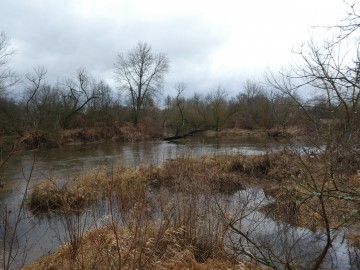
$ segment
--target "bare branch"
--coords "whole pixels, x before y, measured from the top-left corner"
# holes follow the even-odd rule
[[[0,94],[5,92],[7,88],[8,88],[16,84],[19,80],[16,75],[14,71],[13,71],[8,67],[8,63],[10,58],[14,53],[14,51],[10,49],[9,48],[9,40],[5,33],[0,33]]]
[[[119,53],[117,62],[114,64],[115,70],[115,79],[119,82],[121,90],[127,94],[134,114],[134,123],[137,124],[139,120],[140,114],[146,100],[153,100],[160,92],[163,82],[165,73],[168,71],[169,65],[169,61],[166,55],[162,54],[153,55],[151,51],[151,47],[146,43],[139,42],[135,48],[128,52],[129,53],[125,56]]]

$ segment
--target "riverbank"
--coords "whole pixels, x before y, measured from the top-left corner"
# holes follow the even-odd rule
[[[28,132],[21,136],[4,136],[0,138],[0,152],[5,154],[14,150],[34,149],[41,148],[49,149],[63,146],[95,143],[112,142],[131,142],[151,140],[161,140],[165,138],[171,138],[174,134],[167,134],[161,131],[161,127],[156,128],[152,127],[150,128],[141,124],[135,126],[131,123],[123,123],[120,127],[119,125],[95,127],[77,128],[65,130],[60,130],[50,135],[40,131]],[[224,129],[219,131],[209,130],[200,130],[196,133],[191,131],[188,136],[180,135],[178,140],[189,138],[193,135],[198,135],[206,137],[244,138],[248,137],[255,138],[266,138],[283,139],[301,136],[301,130],[293,127],[286,130],[274,129],[270,130],[260,129]]]
[[[161,139],[163,135],[159,129],[154,128],[150,128],[144,125],[140,124],[136,126],[131,123],[124,123],[120,125],[115,124],[111,126],[101,126],[77,128],[62,130],[58,130],[51,133],[48,133],[38,130],[27,132],[20,136],[6,136],[0,137],[0,150],[5,153],[15,150],[36,149],[41,148],[46,149],[57,148],[62,146],[94,143],[111,142],[129,142],[142,141],[152,139]]]
[[[24,269],[45,269],[49,267],[65,269],[134,269],[220,269],[262,269],[252,263],[238,260],[227,249],[223,240],[226,229],[220,220],[215,221],[214,213],[203,207],[204,195],[214,207],[213,195],[218,193],[225,194],[232,194],[243,187],[244,183],[237,177],[237,173],[231,173],[231,164],[240,159],[228,160],[222,156],[216,157],[203,157],[199,158],[170,160],[161,166],[154,166],[133,168],[125,167],[116,167],[110,171],[103,167],[78,177],[66,183],[60,180],[50,179],[41,183],[32,191],[29,201],[29,207],[36,213],[67,215],[71,212],[89,211],[96,201],[111,206],[111,211],[105,218],[105,225],[85,233],[77,233],[78,241],[71,241],[52,254],[36,261]],[[248,174],[257,168],[252,166],[246,169]],[[246,162],[245,158],[241,158],[242,162]],[[121,221],[117,218],[121,215]]]
[[[110,262],[102,259],[112,257],[118,264],[125,261],[133,266],[135,262],[140,264],[146,262],[149,269],[156,268],[157,264],[167,269],[235,269],[239,263],[248,262],[248,253],[239,251],[224,241],[228,236],[229,230],[236,228],[237,220],[246,220],[247,211],[260,211],[267,218],[278,220],[290,225],[304,227],[317,232],[328,228],[335,231],[341,228],[348,228],[359,221],[357,213],[358,205],[356,201],[337,197],[329,192],[334,190],[333,183],[323,180],[326,166],[324,156],[309,156],[283,152],[256,156],[227,155],[207,156],[196,158],[179,158],[167,161],[163,165],[133,168],[123,167],[111,168],[100,168],[66,183],[52,179],[39,184],[33,191],[29,201],[30,208],[37,213],[65,214],[72,210],[79,211],[90,208],[96,201],[112,205],[107,225],[77,236],[80,242],[72,256],[63,256],[75,250],[71,243],[61,248],[53,254],[35,262],[32,269],[43,269],[38,267],[51,264],[55,267],[70,265],[88,263],[87,254],[103,254],[92,261],[99,269]],[[248,197],[240,206],[240,212],[236,212],[224,206],[225,201],[239,191],[255,187],[261,188],[268,198],[269,203],[264,204]],[[351,187],[352,192],[360,190],[359,168],[355,166],[352,171],[341,172],[341,182],[337,183],[338,190]],[[88,250],[97,241],[95,235],[103,235],[111,245],[99,250]],[[357,239],[360,232],[353,230],[344,236],[349,239]],[[312,191],[313,186],[323,188],[323,192],[320,196]],[[245,242],[249,240],[257,242],[246,233]],[[235,234],[239,237],[245,232],[235,230]],[[255,269],[249,263],[244,269]],[[118,212],[122,218],[121,222],[116,217]],[[264,262],[256,267],[264,267]],[[214,264],[216,268],[208,268]],[[354,164],[360,164],[355,159]],[[113,253],[106,252],[113,249]]]
[[[276,219],[285,220],[295,225],[313,229],[322,229],[322,216],[315,214],[319,209],[315,211],[313,216],[309,216],[309,208],[315,209],[314,198],[306,198],[307,189],[306,185],[310,179],[313,184],[321,185],[324,177],[324,165],[322,157],[312,157],[296,156],[290,153],[282,152],[255,156],[231,155],[205,156],[194,158],[180,158],[166,161],[163,165],[133,168],[124,166],[116,167],[109,172],[109,168],[103,167],[81,175],[66,183],[55,179],[46,180],[37,185],[30,196],[29,205],[33,212],[55,212],[66,207],[74,208],[83,207],[95,201],[100,197],[105,197],[115,190],[117,195],[122,198],[124,204],[127,200],[133,201],[144,195],[146,188],[166,188],[174,192],[193,190],[199,193],[205,193],[214,194],[219,193],[231,195],[241,189],[254,186],[260,187],[270,196],[276,200],[272,203],[266,206],[263,211],[268,210]],[[331,195],[327,201],[329,219],[335,227],[343,222],[349,209],[356,209],[355,199],[342,200],[340,205]],[[357,167],[347,173],[343,172],[341,182],[337,183],[337,189],[351,188],[348,192],[360,190],[360,163],[356,160],[352,160]],[[285,219],[289,205],[293,205],[296,217],[291,221]],[[327,187],[335,183],[326,182]]]
[[[116,125],[110,126],[95,127],[77,128],[65,130],[61,130],[54,136],[47,136],[46,134],[38,133],[34,134],[30,133],[20,139],[22,143],[25,147],[35,147],[52,148],[67,145],[82,144],[108,142],[130,142],[147,140],[152,139],[158,139],[162,137],[162,134],[153,130],[149,130],[146,126],[139,124],[137,127],[130,123],[125,123],[120,126]]]

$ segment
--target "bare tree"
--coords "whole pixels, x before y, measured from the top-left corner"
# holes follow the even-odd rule
[[[39,129],[40,118],[40,114],[39,93],[44,86],[45,88],[45,82],[47,70],[43,67],[34,68],[34,74],[29,73],[25,76],[28,82],[28,86],[26,88],[24,93],[25,97],[25,106],[27,114],[28,121],[31,128],[35,129]]]
[[[108,84],[105,81],[101,80],[93,85],[97,98],[93,99],[92,100],[87,107],[87,119],[90,123],[94,124],[98,124],[105,123],[108,125],[114,125],[114,118],[112,114],[112,106],[116,103],[112,95],[112,90]]]
[[[321,219],[322,227],[325,232],[325,241],[321,251],[311,268],[319,269],[328,255],[340,227],[346,227],[359,218],[360,190],[359,185],[351,183],[351,175],[359,169],[360,121],[359,115],[360,101],[360,52],[357,41],[352,49],[344,49],[343,43],[358,27],[354,21],[348,20],[348,27],[340,28],[343,32],[341,38],[330,42],[326,41],[320,45],[311,40],[307,45],[302,47],[300,51],[296,52],[300,59],[299,64],[291,66],[290,71],[280,73],[279,78],[273,74],[268,75],[268,81],[272,87],[285,96],[292,99],[302,112],[302,121],[306,126],[304,139],[310,149],[303,149],[299,151],[298,146],[291,149],[295,157],[299,160],[301,169],[305,173],[294,181],[293,185],[296,189],[296,196],[300,199],[302,207],[309,207],[310,210],[308,214],[318,215]],[[320,119],[317,115],[312,113],[312,103],[301,100],[297,94],[304,89],[310,89],[317,97],[321,97],[322,103],[321,109],[326,110],[327,119]],[[335,220],[331,217],[343,210],[343,217]],[[347,205],[342,209],[333,205]],[[309,206],[311,201],[313,206]]]
[[[290,98],[281,94],[277,93],[271,93],[270,99],[271,101],[272,114],[274,118],[274,123],[275,123],[280,126],[282,132],[283,131],[284,132],[289,127],[296,124],[298,113],[298,107],[296,103]]]
[[[133,114],[133,120],[135,125],[137,125],[139,120],[141,111],[146,101],[152,101],[159,92],[162,86],[165,74],[168,70],[169,66],[169,60],[165,54],[153,54],[151,48],[147,43],[139,42],[135,48],[129,51],[127,55],[119,54],[117,62],[115,64],[115,76],[120,85],[120,89],[128,96]]]
[[[210,101],[209,99],[210,97],[209,95],[205,96],[197,93],[194,93],[194,95],[192,99],[194,108],[196,113],[196,115],[199,119],[198,120],[199,123],[197,124],[199,125],[203,128],[205,126],[207,126],[210,121],[209,119],[210,117],[209,112],[208,114]]]
[[[243,87],[243,91],[237,95],[238,111],[238,117],[237,121],[241,128],[246,128],[251,129],[255,127],[262,127],[271,128],[273,124],[271,109],[271,103],[265,89],[262,84],[258,82],[247,80]]]
[[[14,71],[11,70],[8,66],[8,62],[10,57],[14,54],[13,50],[9,49],[9,40],[5,33],[0,33],[0,94],[4,92],[9,87],[15,84],[18,80],[16,75]]]
[[[335,29],[339,30],[339,32],[336,38],[336,42],[330,43],[330,45],[334,45],[348,38],[358,31],[360,28],[360,13],[358,9],[359,6],[356,6],[356,0],[353,0],[353,3],[349,3],[346,1],[344,1],[347,6],[347,16],[334,26],[328,26],[327,29]]]
[[[81,68],[76,75],[76,79],[67,79],[63,85],[63,102],[66,109],[63,119],[62,124],[63,128],[68,128],[70,121],[75,114],[79,112],[83,109],[89,104],[91,100],[97,98],[98,94],[94,90],[93,83],[90,76],[87,74],[86,70]]]
[[[219,131],[220,128],[229,116],[229,114],[227,110],[227,102],[226,98],[227,94],[225,90],[219,86],[216,89],[211,92],[209,96],[210,104],[210,108],[212,119],[213,125],[216,131]]]
[[[176,105],[179,111],[181,122],[180,126],[177,126],[175,136],[178,136],[182,130],[185,124],[184,109],[184,102],[185,102],[184,98],[181,97],[182,93],[185,91],[186,87],[184,83],[179,83],[175,86],[176,92],[177,90],[176,101]]]
[[[250,106],[257,96],[263,95],[265,91],[263,87],[259,83],[249,80],[247,80],[244,85],[244,91],[239,97],[239,98],[242,97],[244,98],[248,106]]]

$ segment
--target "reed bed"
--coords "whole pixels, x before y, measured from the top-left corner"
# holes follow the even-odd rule
[[[61,214],[88,209],[96,203],[106,203],[111,206],[109,210],[111,219],[105,226],[98,227],[75,237],[76,248],[71,248],[71,242],[62,246],[55,252],[36,261],[25,269],[266,269],[265,265],[246,259],[227,246],[225,241],[229,227],[228,220],[235,220],[223,209],[219,212],[219,197],[228,197],[240,190],[255,186],[263,189],[266,196],[272,197],[272,202],[257,209],[272,218],[294,225],[304,226],[314,230],[324,228],[324,219],[319,208],[324,206],[329,216],[328,223],[335,228],[341,222],[360,219],[351,209],[357,209],[357,202],[327,198],[325,206],[317,204],[318,197],[310,195],[309,185],[321,185],[333,190],[335,183],[322,181],[328,171],[323,156],[300,156],[284,152],[254,156],[229,155],[205,156],[194,158],[180,158],[166,161],[163,165],[133,168],[121,166],[110,168],[99,168],[68,181],[52,179],[46,179],[33,189],[27,206],[35,213]],[[352,187],[354,191],[360,189],[358,169],[350,171],[335,172],[343,178],[336,188]],[[358,239],[355,233],[352,239]]]

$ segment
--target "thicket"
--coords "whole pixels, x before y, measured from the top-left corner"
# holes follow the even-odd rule
[[[27,75],[28,85],[21,100],[12,100],[2,95],[1,133],[8,136],[34,134],[37,139],[77,127],[114,127],[121,130],[125,122],[134,122],[134,126],[125,126],[136,133],[149,132],[150,127],[159,127],[158,134],[179,134],[195,129],[211,128],[217,130],[225,127],[262,128],[301,126],[303,130],[302,145],[290,140],[287,152],[250,158],[238,157],[223,160],[219,157],[169,161],[161,167],[150,167],[145,169],[100,171],[85,177],[79,177],[69,184],[52,180],[35,187],[28,205],[35,211],[61,212],[67,230],[68,242],[57,253],[40,262],[49,268],[96,268],[97,261],[91,261],[85,254],[91,254],[109,268],[159,268],[180,267],[177,263],[198,269],[219,260],[228,263],[224,267],[235,267],[239,259],[247,258],[258,265],[278,269],[316,269],[340,267],[341,263],[336,248],[342,249],[344,241],[350,240],[346,252],[349,263],[354,269],[359,267],[358,232],[360,192],[359,179],[360,120],[359,116],[360,86],[360,55],[357,39],[354,47],[345,52],[342,47],[360,28],[360,17],[354,5],[349,7],[348,18],[332,28],[340,30],[334,39],[319,44],[312,40],[298,51],[299,63],[278,75],[268,74],[266,89],[258,83],[248,82],[241,93],[233,98],[228,98],[225,90],[218,88],[209,94],[184,98],[185,85],[178,85],[176,97],[167,97],[164,106],[157,106],[149,99],[138,108],[136,122],[130,108],[125,102],[113,101],[112,97],[100,99],[101,93],[111,93],[108,87],[101,92],[82,69],[73,80],[66,80],[58,86],[42,86],[44,69],[35,69],[35,76]],[[87,233],[81,222],[81,211],[96,202],[105,200],[111,215],[106,227]],[[234,191],[248,190],[259,185],[265,196],[256,197],[248,193],[238,193],[236,208],[226,203]],[[303,101],[298,92],[305,87],[313,91],[315,99]],[[95,253],[86,241],[105,244]],[[48,127],[47,114],[54,115]],[[9,85],[15,82],[2,80]],[[98,100],[106,101],[96,106]],[[300,229],[293,226],[301,226],[308,229]],[[99,107],[106,111],[98,113]]]
[[[16,138],[32,148],[38,145],[45,147],[52,147],[71,142],[111,141],[134,140],[179,135],[200,129],[212,129],[217,131],[227,128],[254,129],[275,129],[285,130],[289,127],[300,125],[299,120],[300,109],[291,99],[269,93],[260,83],[247,82],[243,91],[235,97],[229,97],[226,91],[222,89],[217,89],[206,95],[195,94],[191,97],[183,97],[183,93],[175,97],[167,96],[163,104],[149,104],[142,108],[137,125],[133,124],[131,107],[127,106],[125,101],[114,97],[112,89],[103,81],[95,82],[91,81],[85,71],[80,70],[76,79],[67,79],[65,84],[51,85],[41,81],[38,77],[37,86],[33,83],[25,88],[17,87],[18,98],[14,99],[4,94],[0,96],[0,135],[3,141],[7,138]],[[308,111],[322,118],[327,118],[319,109],[324,104],[320,103],[313,106]]]
[[[115,69],[122,91],[114,90],[103,80],[96,80],[82,67],[73,76],[64,78],[55,83],[48,83],[47,78],[47,71],[45,67],[37,67],[22,77],[9,69],[8,62],[12,56],[8,37],[2,33],[0,40],[0,59],[5,60],[0,63],[1,80],[0,85],[0,145],[4,148],[11,142],[17,141],[32,147],[53,147],[72,142],[135,140],[185,134],[191,131],[201,129],[212,129],[218,131],[225,128],[253,129],[257,128],[268,129],[274,128],[283,129],[299,124],[299,114],[303,114],[298,103],[286,95],[280,94],[260,82],[248,81],[239,86],[239,93],[235,96],[229,96],[227,90],[220,87],[209,89],[209,94],[200,94],[194,89],[187,89],[185,83],[174,85],[177,93],[173,96],[166,95],[166,91],[161,91],[163,78],[168,68],[168,59],[163,55],[159,55],[163,62],[162,72],[156,76],[157,79],[144,95],[140,96],[134,91],[130,91],[135,86],[126,84],[126,70],[121,74],[122,68],[132,70],[126,57],[120,57]],[[148,58],[149,69],[154,66],[151,46],[141,43],[127,57],[133,57],[136,65],[142,53]],[[326,102],[319,100],[311,105],[306,112],[326,119],[327,115],[322,109]],[[147,85],[140,85],[136,87],[144,87]],[[150,73],[148,78],[153,78]]]

